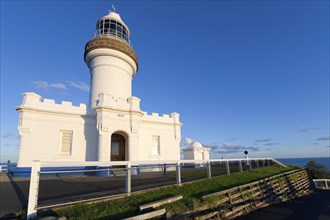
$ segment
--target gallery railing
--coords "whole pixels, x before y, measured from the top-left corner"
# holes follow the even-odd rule
[[[236,172],[241,172],[265,166],[275,165],[286,166],[273,158],[251,158],[249,159],[240,159],[190,160],[168,161],[140,161],[136,162],[132,161],[102,162],[55,162],[33,161],[32,167],[28,203],[27,218],[35,217],[37,210],[64,205],[72,204],[85,201],[90,201],[119,196],[126,196],[138,191],[187,182],[219,175],[227,175]]]
[[[314,184],[316,188],[323,189],[330,189],[330,179],[313,179]]]

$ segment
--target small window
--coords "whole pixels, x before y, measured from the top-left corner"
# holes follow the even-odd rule
[[[72,143],[73,131],[61,131],[61,146],[60,153],[67,154],[71,155]]]
[[[159,136],[152,136],[152,150],[151,154],[155,156],[158,155],[160,155],[160,147],[159,140],[160,140]]]

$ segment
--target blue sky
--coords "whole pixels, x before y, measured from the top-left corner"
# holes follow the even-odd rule
[[[84,47],[94,34],[96,21],[107,13],[113,3],[130,30],[133,47],[139,58],[139,70],[133,81],[133,95],[142,99],[141,106],[143,111],[165,114],[175,112],[181,113],[183,146],[192,140],[199,141],[204,145],[212,148],[212,157],[217,158],[243,157],[243,151],[247,149],[251,157],[311,157],[330,156],[329,139],[329,1],[65,1],[1,1],[1,161],[11,160],[16,162],[18,149],[18,134],[17,130],[18,114],[15,109],[22,101],[22,93],[29,91],[35,92],[46,98],[54,99],[58,102],[71,100],[75,106],[81,103],[88,103],[89,71],[83,59]]]

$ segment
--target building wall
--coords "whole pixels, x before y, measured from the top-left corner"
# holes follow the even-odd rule
[[[180,139],[175,139],[173,124],[172,125],[160,124],[155,124],[145,123],[141,122],[139,142],[138,160],[180,160]],[[153,136],[159,136],[159,155],[152,155],[152,146]]]
[[[126,100],[121,98],[115,98],[107,93],[100,94],[100,101],[95,111],[82,104],[79,106],[74,106],[69,102],[63,102],[57,105],[54,100],[43,99],[38,95],[34,93],[24,93],[23,104],[16,108],[20,112],[19,121],[20,145],[19,150],[18,167],[30,167],[33,160],[50,161],[110,161],[111,149],[111,135],[114,133],[120,133],[126,138],[126,156],[125,160],[137,161],[142,160],[180,160],[180,130],[182,125],[179,121],[179,114],[175,113],[160,116],[155,113],[150,115],[141,111],[139,105],[140,101],[137,97],[132,97]],[[61,130],[73,131],[72,148],[71,155],[63,154],[60,152],[61,144]],[[160,144],[160,155],[151,155],[152,147],[152,136],[159,136]]]
[[[183,150],[184,158],[186,160],[208,160],[209,158],[209,148],[204,148],[204,147],[202,148],[187,148]]]
[[[184,158],[184,160],[195,160],[194,151],[192,150],[183,150]]]
[[[96,118],[94,113],[88,111],[87,105],[74,106],[69,102],[63,102],[57,105],[54,100],[46,99],[42,100],[41,97],[34,93],[25,93],[23,103],[16,109],[20,112],[19,123],[20,144],[18,160],[18,167],[30,167],[33,160],[54,161],[94,161],[98,158],[96,154],[98,143],[96,125]],[[73,132],[71,154],[64,154],[60,152],[61,144],[61,131],[66,130]]]
[[[140,108],[140,100],[136,97],[132,97],[128,99],[117,98],[108,93],[101,93],[99,96],[99,102],[95,109],[97,113],[97,124],[99,132],[104,139],[104,143],[99,142],[99,152],[106,152],[99,155],[99,160],[104,161],[109,161],[111,152],[109,148],[111,141],[111,134],[118,132],[124,133],[128,139],[128,155],[127,160],[135,161],[144,160],[158,160],[171,159],[175,160],[180,159],[180,153],[181,127],[182,125],[179,120],[179,114],[173,113],[170,115],[160,115],[156,113],[149,115],[145,112],[142,112]],[[160,136],[160,152],[159,156],[151,155],[152,147],[152,136]]]

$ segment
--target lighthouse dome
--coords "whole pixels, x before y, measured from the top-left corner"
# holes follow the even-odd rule
[[[96,24],[96,32],[95,36],[98,37],[113,37],[118,38],[124,41],[129,44],[130,44],[129,38],[130,34],[130,32],[127,26],[122,20],[119,14],[115,12],[111,11],[109,14],[99,19]]]

